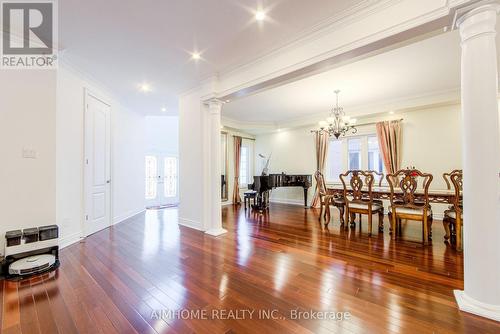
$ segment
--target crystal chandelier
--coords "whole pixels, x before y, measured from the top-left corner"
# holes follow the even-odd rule
[[[343,108],[339,106],[339,96],[340,90],[335,90],[336,98],[336,107],[332,109],[328,118],[324,121],[319,122],[320,130],[313,130],[313,132],[321,134],[328,134],[330,137],[333,136],[337,139],[341,136],[345,136],[345,134],[351,130],[354,135],[357,131],[356,126],[355,128],[356,119],[352,119],[348,116],[345,115]]]

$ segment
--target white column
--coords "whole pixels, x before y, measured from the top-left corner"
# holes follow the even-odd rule
[[[495,28],[499,6],[493,4],[489,4],[471,9],[458,18],[457,22],[462,40],[461,85],[463,128],[463,162],[464,184],[463,194],[464,206],[463,232],[464,244],[464,291],[454,291],[459,308],[464,311],[500,321],[500,149],[500,131],[498,101],[497,55],[495,37],[496,33]]]
[[[223,103],[222,101],[216,99],[212,99],[207,102],[209,115],[208,120],[208,149],[209,153],[208,158],[209,160],[208,165],[209,169],[208,174],[209,179],[207,183],[209,188],[207,192],[208,196],[208,220],[206,223],[206,232],[204,233],[214,236],[218,236],[227,232],[222,226],[221,197],[221,131],[221,114]]]

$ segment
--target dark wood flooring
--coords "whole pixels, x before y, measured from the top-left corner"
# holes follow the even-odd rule
[[[365,221],[360,232],[358,227],[346,231],[340,230],[337,215],[327,230],[317,221],[318,209],[305,210],[298,206],[273,204],[268,214],[258,215],[230,206],[223,209],[224,225],[230,232],[216,239],[197,231],[177,226],[177,208],[151,211],[93,235],[61,251],[61,267],[53,273],[19,282],[0,281],[0,297],[3,302],[0,311],[1,333],[307,333],[500,333],[500,324],[458,311],[453,295],[453,289],[463,289],[463,257],[442,241],[444,232],[440,222],[434,222],[432,246],[424,247],[420,244],[421,232],[419,223],[403,223],[405,240],[394,242],[389,238],[387,220],[384,231],[368,239]],[[315,316],[337,317],[329,320],[308,319],[313,311],[327,311],[333,313],[316,313]],[[190,316],[210,319],[177,319]],[[256,319],[266,315],[273,319]],[[168,310],[185,311],[169,314]],[[301,311],[301,318],[293,318]]]

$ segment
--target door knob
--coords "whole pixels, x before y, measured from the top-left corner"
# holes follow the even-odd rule
[[[108,180],[106,182],[107,184],[111,184],[109,183],[112,181]]]

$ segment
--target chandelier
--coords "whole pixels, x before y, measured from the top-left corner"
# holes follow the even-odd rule
[[[311,131],[320,134],[328,134],[330,137],[333,136],[337,139],[341,136],[345,136],[351,130],[353,135],[358,131],[354,125],[356,124],[356,119],[352,119],[348,116],[345,115],[343,108],[339,106],[339,96],[340,90],[335,90],[336,98],[336,107],[331,110],[329,117],[325,120],[319,122],[320,129]]]

